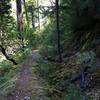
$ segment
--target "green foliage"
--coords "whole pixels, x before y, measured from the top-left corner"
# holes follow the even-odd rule
[[[47,78],[52,72],[55,67],[54,66],[53,67],[51,63],[42,59],[38,61],[38,64],[37,69],[40,73],[41,76],[42,74],[42,76]]]
[[[44,77],[47,81],[47,85],[45,86],[45,90],[46,90],[48,97],[49,95],[52,99],[57,100],[55,99],[60,100],[91,100],[85,93],[80,90],[80,88],[70,82],[69,75],[69,73],[71,77],[71,74],[75,73],[76,69],[72,67],[68,68],[68,65],[60,64],[60,65],[56,63],[56,64],[46,61],[42,59],[37,63],[39,64],[36,64],[35,68],[37,68],[38,73],[39,71],[40,76]],[[58,68],[59,67],[61,68]]]
[[[14,56],[13,54],[13,58],[16,59],[16,60],[18,63],[19,64],[23,62],[29,55],[30,57],[31,52],[31,48],[23,48],[25,49],[22,48],[18,49],[18,50]]]
[[[11,10],[11,6],[10,1],[12,0],[1,0],[0,3],[0,36],[2,31],[3,33],[3,34],[10,29],[11,29],[13,20],[13,16],[12,18],[10,14],[11,12],[10,8]],[[14,25],[14,24],[13,23],[13,25]]]
[[[68,95],[66,96],[64,100],[89,100],[87,96],[86,98],[86,94],[85,96],[75,85],[71,84],[70,85],[68,88]]]
[[[23,33],[24,40],[24,44],[27,46],[32,47],[36,49],[38,46],[40,42],[38,41],[40,41],[38,32],[35,31],[35,29],[27,27],[28,26],[24,26]]]
[[[43,30],[40,40],[41,38],[41,49],[40,47],[41,51],[42,54],[50,56],[50,57],[54,57],[55,54],[57,57],[57,38],[56,29],[54,28],[55,26],[55,24],[50,23],[50,24],[46,26],[47,27]],[[47,33],[48,33],[48,34],[47,35]],[[50,55],[48,55],[48,54],[49,54]]]
[[[61,6],[62,6],[66,7],[63,9],[63,7],[60,8],[60,12],[59,14],[60,18],[59,23],[60,21],[60,35],[61,33],[60,37],[61,36],[60,38],[61,42],[60,40],[61,44],[61,52],[63,53],[69,50],[72,45],[73,47],[72,40],[73,42],[73,38],[74,36],[72,27],[73,25],[72,26],[73,22],[72,24],[74,17],[73,19],[74,15],[74,12],[72,8],[71,9],[72,3],[72,1],[66,0],[68,1],[61,2]],[[57,59],[58,54],[57,39],[56,19],[55,15],[53,16],[51,16],[47,19],[49,19],[49,23],[41,33],[42,33],[41,36],[41,51],[43,55],[47,56],[47,55],[52,58]]]
[[[18,66],[14,66],[10,64],[5,61],[2,63],[0,63],[0,98],[5,98],[8,94],[10,92],[11,92],[14,86],[14,82],[15,82],[17,78],[16,75],[19,70]],[[4,99],[4,100],[5,100],[6,99]]]
[[[82,64],[83,63],[89,63],[93,64],[95,62],[96,58],[96,54],[94,52],[90,51],[89,52],[77,53],[77,57],[78,63]]]

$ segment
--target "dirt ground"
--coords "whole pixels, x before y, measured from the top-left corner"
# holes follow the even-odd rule
[[[46,96],[44,90],[44,83],[42,79],[36,74],[33,74],[32,71],[32,65],[36,62],[39,57],[38,51],[34,50],[31,56],[27,59],[25,63],[21,65],[21,68],[20,73],[16,82],[15,87],[15,88],[11,94],[9,95],[7,100],[51,100],[47,97]]]

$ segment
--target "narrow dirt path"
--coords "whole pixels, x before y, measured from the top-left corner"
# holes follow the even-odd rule
[[[45,93],[43,87],[44,89],[43,84],[43,82],[40,77],[37,76],[39,75],[34,74],[33,76],[32,71],[32,65],[36,62],[39,57],[39,55],[37,51],[33,51],[32,55],[31,55],[21,67],[21,69],[20,73],[18,77],[18,80],[16,81],[15,88],[14,90],[8,98],[7,100],[49,100],[48,97],[45,96]]]

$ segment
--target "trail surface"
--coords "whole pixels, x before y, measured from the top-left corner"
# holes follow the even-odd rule
[[[27,59],[25,63],[21,65],[21,68],[20,73],[17,80],[15,85],[15,89],[14,90],[8,98],[7,100],[49,100],[48,97],[45,96],[43,81],[37,74],[33,74],[32,71],[32,65],[36,62],[40,55],[39,56],[38,51],[33,51],[32,55]]]

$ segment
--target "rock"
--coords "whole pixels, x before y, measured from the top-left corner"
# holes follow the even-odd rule
[[[30,97],[29,96],[25,96],[24,99],[26,100],[30,100]]]

